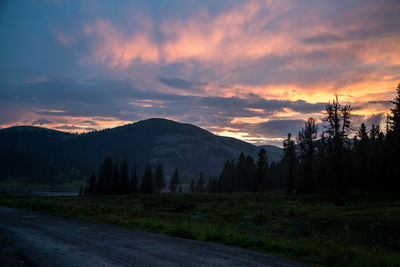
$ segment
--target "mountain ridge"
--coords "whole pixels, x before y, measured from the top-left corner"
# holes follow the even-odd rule
[[[155,165],[162,163],[168,177],[176,167],[181,171],[184,181],[197,176],[201,170],[207,177],[219,175],[225,161],[239,156],[240,152],[256,157],[259,147],[241,140],[230,137],[219,136],[193,124],[183,123],[161,118],[152,118],[134,123],[102,130],[79,134],[75,134],[33,126],[18,126],[0,129],[0,152],[1,162],[5,161],[11,164],[10,160],[6,160],[6,153],[16,160],[20,157],[26,161],[22,172],[8,172],[7,175],[13,177],[30,175],[32,171],[28,165],[43,165],[42,161],[45,162],[43,169],[50,164],[56,174],[60,169],[65,173],[67,168],[76,170],[87,175],[92,171],[97,171],[103,159],[107,156],[112,156],[114,160],[127,153],[130,167],[137,163],[140,173],[144,165],[148,162]],[[267,154],[272,161],[280,160],[281,148],[272,146],[266,146]],[[4,163],[0,163],[0,167],[5,168]]]

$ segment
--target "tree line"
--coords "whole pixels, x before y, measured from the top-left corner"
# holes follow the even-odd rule
[[[337,97],[331,102],[326,105],[321,126],[315,118],[309,118],[295,137],[289,132],[283,143],[283,156],[279,162],[268,162],[267,154],[264,148],[260,149],[256,160],[250,155],[246,155],[242,152],[238,158],[226,161],[219,176],[209,178],[207,182],[202,171],[197,179],[192,179],[190,183],[190,192],[201,193],[262,192],[273,189],[284,189],[287,194],[311,194],[319,192],[343,194],[350,190],[380,191],[387,192],[399,192],[400,181],[398,168],[400,164],[400,83],[396,89],[397,95],[391,103],[394,105],[387,117],[384,132],[378,125],[374,125],[368,130],[364,122],[357,128],[353,128],[352,121],[352,105],[342,105]],[[153,175],[151,165],[148,163],[141,181],[138,180],[136,165],[128,176],[127,158],[126,154],[120,163],[117,158],[115,162],[108,156],[99,169],[97,180],[94,172],[84,190],[81,186],[81,192],[88,195],[103,194],[151,193],[163,191],[166,187],[165,176],[162,164],[158,165]],[[171,192],[182,191],[178,169],[175,169],[168,186]],[[356,131],[354,138],[349,136]]]
[[[369,130],[363,122],[357,129],[352,128],[351,112],[353,107],[340,104],[337,98],[327,105],[325,109],[323,130],[318,139],[319,127],[314,118],[309,118],[298,134],[296,143],[290,133],[283,143],[284,153],[281,163],[282,175],[286,183],[286,191],[289,195],[293,193],[302,194],[310,194],[318,192],[333,192],[339,194],[343,194],[350,190],[357,190],[391,192],[399,192],[400,181],[398,167],[400,163],[400,83],[397,88],[397,96],[391,104],[395,105],[387,116],[384,132],[378,125],[373,125]],[[355,130],[357,134],[352,138],[348,135]]]
[[[227,193],[236,192],[261,192],[272,189],[284,189],[287,194],[311,194],[319,192],[326,193],[344,194],[350,190],[356,190],[390,192],[399,192],[400,182],[400,175],[398,168],[400,164],[400,83],[396,89],[397,95],[391,103],[394,105],[387,117],[384,132],[378,125],[374,125],[368,130],[364,122],[357,128],[353,128],[352,121],[352,105],[342,105],[337,97],[331,102],[326,105],[322,121],[322,125],[318,125],[316,118],[309,118],[296,137],[289,133],[283,143],[283,156],[280,162],[273,162],[269,164],[265,150],[261,149],[256,162],[250,155],[246,156],[242,152],[236,161],[232,159],[226,162],[219,177],[211,177],[205,187],[202,173],[197,181],[191,180],[191,192],[223,192]],[[350,134],[356,132],[355,137],[350,137]]]
[[[131,169],[130,176],[128,164],[127,155],[126,153],[120,162],[117,157],[114,162],[111,157],[106,157],[100,167],[96,178],[96,172],[93,172],[89,180],[85,186],[81,185],[79,195],[116,195],[138,193],[148,194],[149,193],[158,193],[162,191],[166,188],[166,182],[164,170],[162,164],[159,164],[153,173],[151,164],[147,163],[144,173],[141,179],[139,179],[138,173],[136,165]],[[176,168],[172,176],[168,185],[168,189],[172,192],[182,191],[179,173],[179,170]]]

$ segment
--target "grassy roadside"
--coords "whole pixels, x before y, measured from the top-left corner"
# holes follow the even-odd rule
[[[220,195],[202,194],[165,194],[97,197],[47,197],[0,195],[0,205],[29,209],[61,215],[83,218],[96,221],[121,225],[126,227],[180,237],[213,242],[255,250],[316,264],[334,266],[400,266],[400,201],[381,196],[360,193],[349,196],[350,201],[343,200],[345,205],[335,205],[336,201],[323,196],[301,197],[289,197],[279,193],[268,193],[263,195],[253,194]]]

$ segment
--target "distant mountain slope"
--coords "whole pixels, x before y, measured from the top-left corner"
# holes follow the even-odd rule
[[[249,143],[233,138],[218,136],[194,125],[175,122],[170,120],[162,119],[150,119],[110,129],[81,134],[71,134],[38,127],[19,126],[0,130],[0,168],[5,171],[0,173],[0,177],[15,176],[28,176],[43,172],[48,176],[54,176],[61,172],[65,174],[63,179],[68,179],[71,169],[78,170],[86,175],[93,170],[97,171],[101,163],[106,156],[119,157],[127,153],[130,167],[137,163],[140,173],[146,162],[150,161],[153,165],[162,163],[168,176],[172,173],[174,168],[178,167],[185,181],[203,171],[207,177],[219,174],[225,161],[237,157],[242,152],[249,154],[256,158],[257,153],[260,148]],[[264,146],[270,160],[276,160],[280,158],[281,149],[274,146]],[[48,180],[47,176],[40,179]]]

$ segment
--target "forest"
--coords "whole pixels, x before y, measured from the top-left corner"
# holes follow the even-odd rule
[[[268,162],[268,156],[264,148],[260,149],[257,160],[242,152],[237,159],[227,160],[219,176],[206,178],[201,171],[198,179],[192,179],[190,185],[190,192],[211,193],[254,192],[262,193],[269,190],[283,189],[288,195],[295,194],[331,193],[342,195],[351,190],[357,190],[373,192],[397,192],[400,184],[398,177],[398,167],[400,163],[400,83],[396,89],[397,95],[392,102],[393,106],[386,118],[386,126],[384,130],[377,125],[372,125],[371,129],[367,129],[363,122],[357,129],[352,122],[352,108],[350,104],[342,105],[337,97],[331,102],[326,105],[321,124],[317,124],[316,118],[309,118],[296,137],[290,132],[283,143],[283,158],[278,162]],[[162,164],[158,165],[154,173],[148,162],[142,178],[138,177],[136,165],[131,171],[130,176],[126,154],[120,163],[117,158],[114,162],[110,156],[105,159],[98,172],[98,179],[94,171],[85,187],[81,186],[80,195],[144,193],[157,193],[165,191],[178,192],[182,191],[178,169],[176,168],[166,190],[166,180]]]

